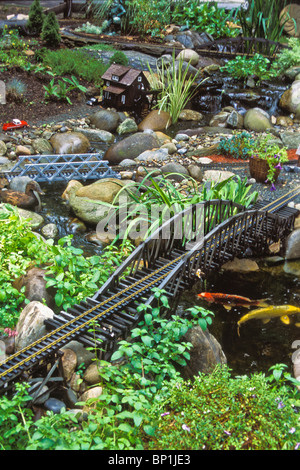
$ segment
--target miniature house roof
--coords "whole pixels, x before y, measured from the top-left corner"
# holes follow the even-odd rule
[[[132,84],[138,76],[142,74],[142,70],[137,70],[130,67],[117,64],[112,64],[102,76],[102,79],[105,80],[114,81],[112,76],[116,76],[119,78],[118,83],[119,86],[122,85],[128,86]]]

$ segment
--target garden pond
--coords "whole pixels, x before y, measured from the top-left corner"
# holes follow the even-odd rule
[[[198,305],[206,308],[214,313],[213,321],[209,329],[210,333],[218,340],[225,354],[230,368],[237,374],[246,374],[258,371],[268,372],[269,367],[277,363],[286,363],[292,369],[291,357],[294,351],[292,347],[293,342],[300,339],[300,329],[295,324],[298,320],[295,315],[291,317],[291,323],[287,325],[283,324],[279,318],[275,318],[265,325],[259,320],[251,320],[242,325],[238,334],[237,322],[244,315],[252,311],[245,308],[235,307],[228,312],[223,306],[206,302],[198,298],[197,294],[204,291],[211,292],[218,292],[243,296],[253,299],[268,299],[269,304],[274,306],[290,304],[300,308],[300,261],[283,261],[275,258],[256,260],[259,266],[259,271],[240,274],[224,270],[215,274],[205,281],[197,281],[190,291],[183,292],[178,307],[178,312],[182,313],[185,309]],[[95,230],[91,227],[85,232],[81,231],[80,226],[73,223],[69,205],[60,197],[66,186],[61,183],[56,183],[48,187],[44,186],[47,191],[41,214],[47,223],[56,223],[60,238],[73,232],[73,245],[84,250],[87,256],[101,253],[102,247],[90,242],[88,233]]]

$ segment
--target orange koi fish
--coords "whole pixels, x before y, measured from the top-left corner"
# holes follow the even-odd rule
[[[265,301],[268,299],[252,300],[246,297],[221,293],[215,293],[203,292],[199,294],[198,293],[198,297],[210,303],[215,303],[223,305],[227,310],[231,310],[231,308],[236,307],[242,307],[249,308],[253,306],[257,306],[266,307],[270,305]]]

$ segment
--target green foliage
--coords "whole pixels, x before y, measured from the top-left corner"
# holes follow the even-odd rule
[[[150,75],[150,81],[152,88],[159,91],[157,99],[157,106],[160,111],[165,111],[170,114],[173,124],[177,122],[181,112],[192,98],[196,92],[197,85],[195,86],[198,75],[193,76],[188,74],[189,70],[190,62],[186,63],[183,60],[175,61],[175,55],[173,54],[172,64],[168,68],[162,60],[162,66],[159,70],[158,67],[155,74],[148,64],[148,68]]]
[[[44,85],[45,93],[45,98],[46,100],[50,99],[65,100],[70,104],[72,103],[68,95],[68,93],[75,89],[82,92],[86,92],[86,88],[80,84],[75,76],[70,77],[72,78],[62,78],[62,80],[58,80],[58,84],[55,84],[55,77],[50,81],[49,85]],[[67,88],[67,82],[70,85]]]
[[[75,29],[75,31],[80,32],[82,31],[89,34],[102,34],[108,26],[107,21],[104,21],[102,25],[100,26],[95,25],[90,23],[91,22],[87,22],[79,27]]]
[[[40,0],[33,0],[33,1],[30,7],[29,14],[29,18],[26,26],[29,32],[32,34],[40,35],[42,31],[43,24],[45,15],[44,16],[42,5],[41,7]]]
[[[44,65],[49,66],[55,74],[60,75],[58,76],[72,75],[97,84],[101,84],[101,77],[107,68],[107,66],[100,60],[92,58],[88,53],[88,52],[82,49],[78,50],[70,49],[61,49],[56,51],[48,51],[44,59]]]
[[[121,51],[116,51],[112,56],[109,61],[109,65],[113,64],[114,63],[126,66],[128,65],[129,61],[126,55],[126,54]]]
[[[53,11],[51,11],[46,15],[42,28],[41,38],[48,46],[52,47],[56,47],[60,44],[61,40],[61,37],[59,33],[59,26],[58,21],[56,15]]]
[[[281,170],[281,164],[288,161],[287,147],[281,147],[277,144],[272,142],[273,136],[270,134],[264,134],[256,139],[250,153],[250,158],[254,157],[259,159],[264,160],[268,163],[269,168],[267,176],[267,180],[272,183],[274,183],[274,176],[277,168]]]
[[[248,159],[252,145],[254,144],[254,140],[248,132],[243,131],[241,132],[235,132],[232,137],[222,137],[219,143],[218,148],[222,153],[235,159]]]
[[[148,437],[149,442],[147,448],[151,450],[169,449],[180,450],[188,449],[195,450],[291,450],[299,447],[300,431],[298,421],[298,415],[294,406],[297,402],[299,393],[289,386],[278,383],[273,387],[268,384],[268,380],[263,373],[257,373],[251,376],[231,377],[229,368],[222,366],[217,366],[211,375],[200,374],[191,382],[174,381],[166,384],[166,388],[156,399],[149,414],[149,418],[155,427],[155,433],[152,438]]]
[[[5,205],[7,211],[0,214],[0,328],[12,328],[16,325],[20,312],[20,305],[25,299],[24,288],[19,292],[13,285],[14,281],[26,273],[31,266],[47,266],[48,286],[52,286],[56,293],[55,300],[57,306],[66,308],[79,302],[99,288],[107,279],[111,273],[128,255],[133,248],[129,243],[125,244],[122,251],[112,247],[106,248],[100,256],[86,257],[81,250],[71,245],[72,235],[58,241],[56,246],[50,239],[46,242],[36,237],[30,227],[30,222],[21,218],[18,214],[16,207]]]
[[[289,18],[288,16],[281,22],[280,14],[283,7],[278,0],[252,0],[247,10],[239,8],[237,17],[242,27],[243,36],[248,37],[264,38],[274,42],[279,41],[283,33],[285,23]],[[260,46],[260,53],[269,54],[274,50],[274,46],[270,46],[267,44],[262,43]],[[284,5],[288,4],[285,0]]]
[[[153,36],[160,36],[165,26],[170,23],[170,2],[166,0],[126,0],[125,3],[126,9],[126,13],[122,19],[122,29],[129,32],[143,36],[150,33]]]
[[[229,22],[237,23],[236,13],[237,14],[235,10],[231,10],[230,12],[226,12],[224,8],[220,8],[213,2],[208,2],[200,3],[196,0],[189,0],[185,1],[181,0],[175,3],[174,10],[172,14],[172,22],[186,28],[210,34],[216,39],[222,37],[235,37],[239,32],[239,28],[233,28],[229,26]]]
[[[285,48],[281,50],[278,54],[276,58],[276,64],[278,68],[279,73],[281,73],[293,66],[296,66],[300,64],[300,42],[299,38],[292,37],[288,39],[288,44],[289,48]]]
[[[224,66],[220,67],[220,71],[225,73],[229,76],[235,79],[242,80],[246,81],[249,76],[255,76],[260,80],[268,80],[277,77],[278,73],[277,68],[275,64],[271,63],[269,59],[258,53],[257,53],[252,57],[238,56],[234,59],[228,61]]]
[[[72,237],[68,236],[59,240],[57,245],[52,245],[51,250],[53,262],[46,272],[47,287],[53,287],[56,291],[55,300],[57,307],[63,307],[64,310],[79,302],[94,293],[107,279],[133,248],[127,243],[123,251],[118,251],[114,248],[108,247],[101,256],[96,256],[86,257],[81,249],[74,247],[71,243]]]

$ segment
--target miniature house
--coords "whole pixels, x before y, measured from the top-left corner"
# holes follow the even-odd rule
[[[137,105],[145,103],[148,100],[146,96],[150,89],[149,83],[143,72],[144,71],[134,69],[130,67],[117,64],[112,64],[102,76],[104,82],[102,104],[105,106],[114,107],[118,109],[130,109],[136,107]]]

